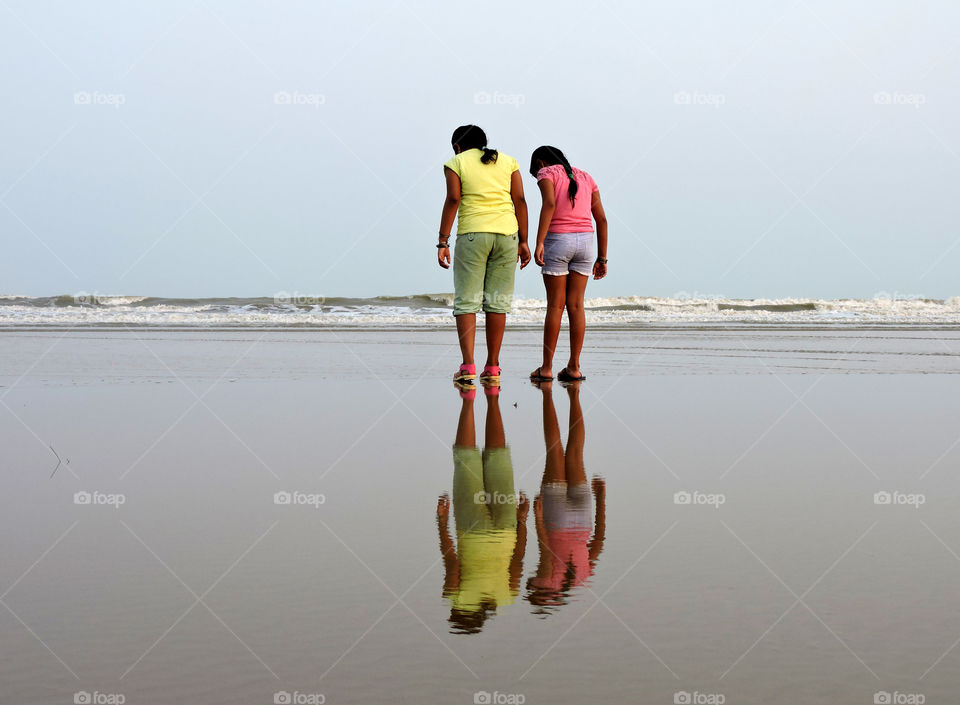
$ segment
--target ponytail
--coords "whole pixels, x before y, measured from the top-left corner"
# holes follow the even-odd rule
[[[530,174],[536,177],[538,170],[536,166],[538,162],[543,162],[548,166],[561,165],[569,180],[568,195],[572,205],[575,204],[575,200],[578,190],[578,184],[572,167],[562,151],[554,147],[548,146],[541,146],[536,149],[531,156]]]
[[[559,151],[559,157],[569,180],[568,193],[571,202],[571,206],[575,204],[575,200],[578,190],[578,185],[572,167],[569,162],[563,154]]]
[[[487,138],[484,132],[480,127],[473,125],[466,125],[458,127],[454,131],[451,140],[451,145],[459,147],[461,151],[465,151],[469,149],[478,149],[482,150],[481,163],[486,164],[496,163],[498,156],[498,151],[487,147]]]

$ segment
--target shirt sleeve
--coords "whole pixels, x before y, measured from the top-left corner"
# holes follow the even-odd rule
[[[591,175],[587,174],[589,181],[591,192],[597,192],[600,190],[599,189],[595,181]]]
[[[455,156],[446,162],[445,162],[443,166],[452,170],[457,176],[462,178],[460,170],[460,163],[458,157],[460,155],[455,155]]]
[[[538,171],[536,177],[538,182],[542,180],[546,179],[556,184],[555,171],[550,167],[544,167]]]
[[[510,172],[511,174],[516,171],[519,171],[519,164],[515,158],[511,157]]]

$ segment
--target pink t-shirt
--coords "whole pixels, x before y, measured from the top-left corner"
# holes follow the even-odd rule
[[[591,210],[592,193],[599,190],[591,175],[575,167],[571,168],[578,185],[578,190],[574,204],[571,204],[568,191],[570,181],[562,165],[555,165],[539,169],[537,176],[537,182],[545,179],[553,182],[556,206],[548,232],[562,233],[594,232]]]

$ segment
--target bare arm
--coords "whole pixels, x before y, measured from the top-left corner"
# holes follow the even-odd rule
[[[518,592],[523,571],[523,561],[525,553],[527,537],[526,521],[529,507],[528,499],[524,493],[520,491],[517,512],[517,537],[514,552],[512,556],[509,568],[509,583],[512,592]]]
[[[593,536],[588,545],[589,557],[590,561],[594,562],[602,551],[605,538],[605,483],[603,479],[595,476],[592,482],[592,488],[596,503],[596,509],[595,524]]]
[[[444,172],[446,184],[446,195],[443,206],[439,231],[440,235],[439,242],[444,244],[449,238],[461,199],[461,184],[459,176],[448,167],[444,167]],[[450,252],[448,248],[438,248],[438,264],[445,269],[450,267]]]
[[[537,572],[537,577],[544,579],[549,578],[552,573],[552,569],[554,556],[549,544],[549,540],[543,516],[542,496],[537,496],[534,502],[535,526],[538,540],[539,552],[539,560]]]
[[[538,266],[543,266],[543,251],[545,239],[556,208],[554,184],[551,180],[545,178],[538,181],[538,185],[542,199],[542,204],[539,219],[536,243],[535,246],[535,260]]]
[[[438,499],[437,514],[437,519],[441,554],[445,565],[445,573],[443,593],[447,595],[458,587],[460,578],[459,563],[455,546],[448,532],[448,523],[450,500],[445,494]]]
[[[607,255],[607,220],[598,190],[592,193],[591,211],[596,223],[597,233],[597,255],[598,261],[594,265],[593,273],[595,279],[602,279],[607,273],[607,265],[606,261]],[[598,260],[605,260],[602,263]]]
[[[511,174],[511,198],[513,202],[518,223],[518,238],[519,242],[518,251],[518,258],[521,264],[521,269],[525,267],[530,261],[530,251],[527,243],[528,215],[526,202],[523,190],[522,178],[518,169]]]

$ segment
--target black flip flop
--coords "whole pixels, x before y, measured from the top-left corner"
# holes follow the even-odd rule
[[[554,378],[551,376],[544,376],[540,374],[541,368],[542,367],[538,367],[535,372],[530,374],[530,380],[534,382],[541,382],[552,381]]]
[[[585,380],[586,376],[581,373],[581,375],[577,377],[572,376],[569,372],[565,366],[557,375],[557,379],[562,382],[579,382]]]

